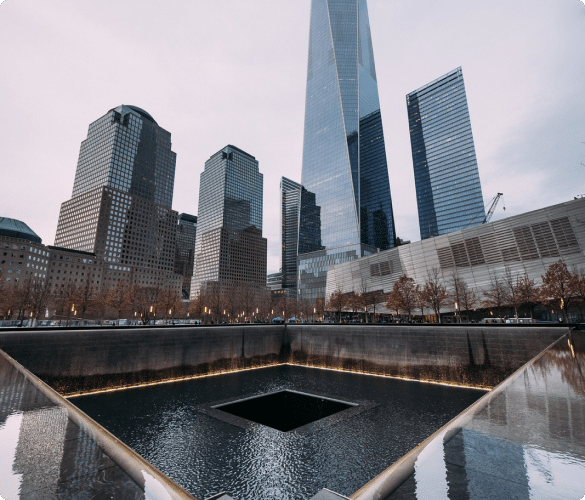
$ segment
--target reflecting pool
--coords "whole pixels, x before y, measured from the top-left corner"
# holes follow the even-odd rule
[[[324,487],[345,495],[351,494],[483,395],[486,391],[298,366],[282,365],[190,380],[72,398],[72,402],[125,443],[199,499],[224,491],[237,500],[308,499]],[[348,408],[289,432],[284,432],[231,415],[213,407],[244,398],[287,389],[349,403]]]

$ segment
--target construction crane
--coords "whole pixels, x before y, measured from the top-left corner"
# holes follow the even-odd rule
[[[497,193],[497,194],[492,200],[491,206],[490,207],[482,223],[489,223],[494,213],[496,207],[499,200],[503,195],[503,193]],[[503,210],[505,210],[505,206],[504,205]]]

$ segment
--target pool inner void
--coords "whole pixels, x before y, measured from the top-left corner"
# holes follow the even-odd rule
[[[287,390],[277,392],[216,406],[214,408],[251,421],[285,432],[290,431],[350,408],[357,405],[308,394]]]

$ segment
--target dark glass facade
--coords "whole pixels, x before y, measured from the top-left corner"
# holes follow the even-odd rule
[[[301,194],[315,197],[313,205],[320,208],[320,229],[319,240],[304,240],[302,216],[299,227],[299,262],[306,272],[316,264],[312,259],[319,259],[320,276],[302,275],[299,284],[305,296],[322,297],[325,290],[317,291],[309,283],[322,282],[326,274],[326,266],[322,265],[322,253],[327,254],[326,261],[342,258],[351,259],[373,251],[377,248],[386,249],[394,246],[395,232],[375,67],[366,0],[312,0],[304,136],[302,184],[305,189]],[[307,252],[319,251],[319,256],[303,255]],[[316,231],[309,231],[305,236],[316,236]],[[340,249],[347,246],[347,252]]]
[[[191,284],[194,268],[195,249],[197,225],[197,217],[189,214],[182,213],[179,217],[177,229],[175,258],[174,269],[175,273],[183,275],[182,292],[184,297],[188,298],[190,293]]]
[[[406,96],[407,104],[421,239],[449,233],[483,223],[485,216],[483,199],[462,72],[461,66]]]
[[[191,289],[191,298],[195,297],[200,291],[210,286],[228,287],[237,285],[266,286],[266,277],[267,241],[262,236],[263,175],[259,173],[258,162],[254,157],[234,146],[228,145],[209,158],[201,175],[198,214],[198,223],[195,250],[195,269]]]
[[[297,261],[299,217],[301,190],[301,185],[283,176],[280,183],[281,193],[281,258],[282,266],[281,287],[290,290],[296,295],[297,281]]]

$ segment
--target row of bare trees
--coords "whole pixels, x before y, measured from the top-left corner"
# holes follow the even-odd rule
[[[302,320],[314,320],[324,315],[323,300],[311,301],[300,298],[294,298],[283,293],[280,297],[275,298],[269,290],[261,287],[244,285],[235,285],[230,287],[217,288],[212,286],[200,292],[190,304],[189,309],[190,317],[196,318],[208,323],[253,322],[257,321],[264,322],[276,317],[281,317],[286,320],[296,317]]]
[[[456,272],[445,281],[438,270],[432,269],[422,286],[405,275],[401,276],[388,294],[378,290],[345,294],[340,291],[333,292],[326,303],[322,300],[311,301],[283,295],[275,301],[270,291],[263,288],[241,285],[223,289],[211,287],[201,293],[191,302],[181,300],[180,293],[170,288],[137,286],[122,280],[109,290],[100,289],[89,283],[81,284],[70,283],[62,287],[53,289],[50,284],[29,279],[19,283],[7,283],[0,279],[0,319],[31,319],[33,324],[48,311],[50,319],[62,319],[67,325],[73,319],[103,318],[113,314],[118,320],[126,315],[147,325],[153,319],[188,318],[199,319],[207,323],[268,321],[276,316],[281,316],[285,319],[296,317],[304,321],[321,319],[326,311],[334,314],[340,322],[342,312],[372,313],[375,320],[376,310],[382,304],[398,316],[405,315],[410,319],[418,310],[423,317],[426,309],[430,309],[441,323],[441,310],[452,308],[460,322],[461,314],[479,308],[495,309],[498,316],[511,309],[516,318],[521,307],[528,308],[533,318],[535,306],[540,304],[561,314],[565,321],[569,322],[568,309],[585,306],[585,275],[583,271],[569,270],[561,260],[549,266],[539,285],[526,274],[514,273],[507,267],[502,275],[491,274],[488,285],[479,296]]]
[[[403,275],[396,281],[390,293],[384,295],[381,291],[368,294],[344,294],[340,291],[334,292],[329,298],[327,309],[335,313],[341,319],[341,311],[359,311],[367,310],[367,304],[372,305],[375,313],[376,304],[385,303],[387,309],[396,313],[397,316],[406,315],[411,321],[413,314],[418,310],[423,317],[425,309],[431,309],[441,323],[441,310],[447,308],[453,309],[458,320],[461,321],[461,314],[480,308],[496,309],[497,316],[501,316],[505,310],[512,310],[517,319],[520,308],[527,307],[532,318],[536,306],[540,304],[551,310],[562,313],[565,323],[569,321],[568,310],[575,305],[585,306],[585,272],[574,269],[570,271],[564,262],[559,261],[549,266],[539,285],[525,273],[514,273],[507,267],[503,275],[491,274],[488,287],[479,296],[456,272],[447,281],[442,278],[439,270],[433,269],[428,275],[423,285],[419,285],[410,277]]]
[[[152,287],[142,287],[138,285],[130,285],[127,281],[121,280],[112,288],[108,290],[101,289],[89,283],[69,283],[62,287],[52,288],[50,283],[31,279],[18,283],[14,282],[8,283],[0,280],[0,319],[18,319],[16,320],[30,319],[33,324],[41,317],[45,317],[47,311],[51,311],[50,318],[64,320],[67,326],[72,319],[86,319],[90,317],[98,317],[102,322],[106,314],[114,314],[118,320],[127,313],[146,324],[152,319],[159,318],[167,320],[171,317],[183,317],[184,307],[178,292],[170,288]]]

